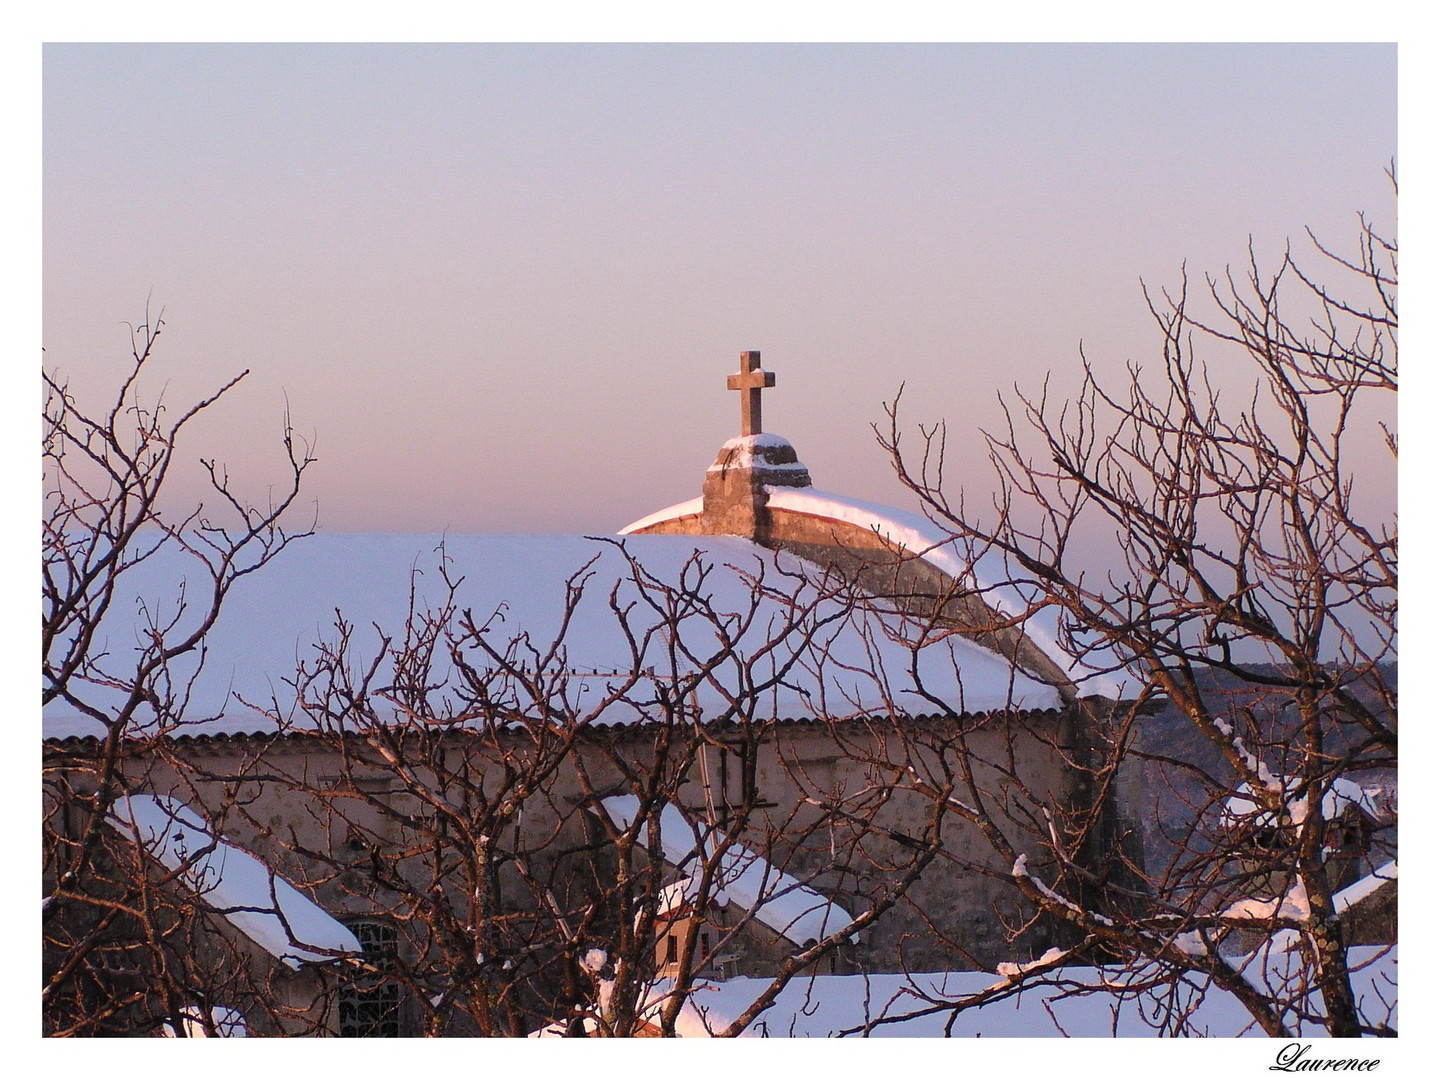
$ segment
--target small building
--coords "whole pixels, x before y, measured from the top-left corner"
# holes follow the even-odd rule
[[[655,926],[657,978],[677,978],[682,964],[697,975],[721,979],[736,975],[763,976],[776,970],[781,963],[850,923],[853,917],[834,901],[729,837],[715,822],[691,820],[675,805],[666,805],[659,814],[663,860],[675,876],[659,893]],[[626,828],[641,810],[638,798],[621,795],[602,800],[602,810],[618,828]],[[843,945],[827,953],[823,961],[827,973],[855,967],[853,948]],[[648,841],[648,831],[643,826],[638,842]],[[859,943],[857,934],[848,945]]]
[[[1392,832],[1396,818],[1393,804],[1381,786],[1367,787],[1345,777],[1335,777],[1326,784],[1320,800],[1323,857],[1331,889],[1343,889],[1396,857]],[[1295,780],[1280,777],[1268,799],[1250,789],[1229,797],[1222,808],[1222,825],[1231,835],[1240,862],[1273,877],[1274,855],[1294,845],[1298,831],[1310,820],[1310,801]],[[1286,880],[1259,884],[1260,891],[1288,889],[1288,874],[1280,873]],[[1266,808],[1267,801],[1279,798],[1284,808],[1279,814]]]

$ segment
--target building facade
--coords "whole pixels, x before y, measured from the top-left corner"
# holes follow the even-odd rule
[[[158,711],[150,726],[114,734],[92,716],[46,712],[47,844],[56,850],[92,843],[96,782],[107,754],[119,761],[102,843],[118,908],[150,895],[169,928],[146,962],[182,972],[163,994],[142,994],[116,1028],[155,1026],[181,1008],[238,1012],[256,1034],[516,1034],[588,1024],[639,1034],[644,987],[705,977],[788,978],[799,972],[948,971],[1026,962],[1067,941],[1065,925],[1035,918],[1009,881],[1012,865],[1055,875],[1043,852],[1061,834],[1091,874],[1130,841],[1125,783],[1107,786],[1104,807],[1090,762],[1105,715],[1124,694],[1123,672],[1094,656],[1081,665],[1060,646],[1060,627],[995,560],[957,550],[944,530],[911,515],[817,491],[791,444],[759,428],[759,390],[773,382],[748,352],[732,382],[752,408],[706,474],[702,496],[635,522],[616,539],[315,537],[266,569],[265,583],[234,597],[210,635],[203,667],[173,673],[187,709]],[[93,905],[71,931],[53,934],[51,965],[102,921]],[[183,557],[135,587],[183,592]],[[175,809],[169,822],[136,819],[145,798]],[[281,894],[294,894],[323,915],[287,916]],[[120,615],[110,626],[113,643],[135,632]],[[240,874],[247,857],[266,871]]]

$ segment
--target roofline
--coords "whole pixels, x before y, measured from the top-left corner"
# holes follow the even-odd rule
[[[1059,717],[1077,710],[1075,704],[1061,707],[1035,708],[1005,708],[957,713],[890,714],[876,713],[838,718],[795,716],[748,721],[752,731],[756,724],[788,728],[825,725],[862,725],[877,722],[925,723],[929,722],[990,721],[1005,717]],[[168,732],[159,737],[165,742],[203,744],[243,741],[300,741],[335,738],[336,732],[292,729],[281,731]],[[583,729],[613,733],[654,731],[652,723],[591,721]],[[42,745],[49,747],[76,746],[101,742],[105,737],[99,733],[42,737]],[[457,723],[416,729],[456,736],[479,733],[476,728]],[[741,730],[747,725],[737,719],[707,721],[707,731]],[[126,742],[154,741],[155,734],[126,736]],[[348,736],[363,736],[370,728],[351,728],[342,734]],[[401,730],[405,725],[377,724],[373,727],[382,730]]]

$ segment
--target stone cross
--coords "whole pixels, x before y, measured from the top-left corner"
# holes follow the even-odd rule
[[[728,389],[741,391],[741,436],[755,435],[762,433],[761,412],[761,393],[763,388],[776,386],[776,374],[760,369],[760,351],[745,351],[740,354],[740,371],[729,376],[727,380]]]

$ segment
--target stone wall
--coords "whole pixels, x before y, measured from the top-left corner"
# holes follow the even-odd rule
[[[716,728],[704,756],[692,761],[674,789],[674,800],[694,821],[714,820],[743,845],[857,915],[934,832],[935,803],[902,786],[886,787],[907,763],[940,781],[962,734],[980,783],[994,801],[999,819],[1032,811],[1020,786],[1057,805],[1074,805],[1085,797],[1064,759],[1075,751],[1072,712],[1068,710],[939,720],[796,721]],[[422,885],[430,871],[417,827],[431,811],[389,768],[356,766],[359,755],[338,753],[334,740],[292,736],[182,740],[173,745],[175,764],[161,755],[136,760],[127,780],[133,789],[174,796],[204,813],[224,838],[254,853],[339,919],[396,919],[397,893],[374,888],[372,859],[413,853],[393,865]],[[888,971],[960,969],[1031,958],[1059,941],[1064,929],[1040,924],[1018,933],[1031,913],[1006,878],[1007,865],[975,828],[944,814],[942,851],[899,902],[839,953],[838,970]],[[642,727],[603,730],[581,741],[545,791],[527,800],[519,828],[502,830],[500,848],[528,852],[529,871],[557,882],[554,899],[569,912],[583,911],[616,882],[616,855],[580,782],[580,774],[598,795],[630,793],[625,771],[640,776],[653,770],[655,731]],[[770,975],[798,946],[760,927],[736,937],[734,974]],[[446,737],[452,767],[468,756],[472,785],[488,787],[484,764],[498,754],[458,732]],[[530,910],[536,898],[512,868],[502,870],[498,893],[510,918]],[[824,804],[877,808],[865,830],[826,823]],[[274,965],[296,1010],[307,1011],[293,995],[322,989],[313,968],[294,976]],[[343,819],[327,811],[325,795],[345,792]],[[1014,839],[1043,874],[1042,856],[1015,831]],[[402,947],[414,950],[422,938],[401,927]],[[526,736],[517,731],[512,749],[523,754]],[[466,883],[457,875],[445,887],[464,891]],[[414,1007],[406,1006],[407,1024],[417,1023]]]

